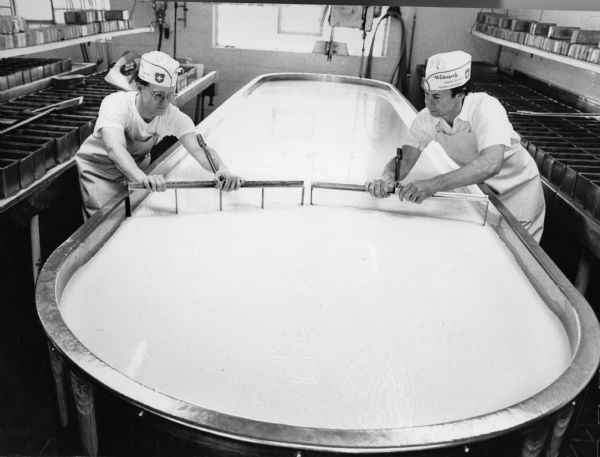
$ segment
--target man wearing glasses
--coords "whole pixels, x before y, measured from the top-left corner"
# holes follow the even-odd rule
[[[203,150],[204,144],[199,144],[195,127],[192,120],[171,103],[176,98],[176,84],[179,71],[179,63],[163,52],[153,51],[142,55],[136,80],[137,91],[111,93],[102,101],[93,133],[84,142],[75,156],[86,218],[91,216],[124,187],[125,181],[141,183],[148,189],[155,191],[166,191],[165,177],[157,174],[146,174],[143,170],[150,164],[150,149],[165,136],[174,135],[192,156],[208,171],[212,170]],[[237,190],[243,182],[241,178],[231,173],[215,152],[211,150],[217,169],[215,176],[217,187],[226,191]]]

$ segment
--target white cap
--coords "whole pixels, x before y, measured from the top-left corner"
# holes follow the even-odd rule
[[[171,88],[176,86],[180,64],[174,59],[167,54],[160,51],[152,51],[142,55],[138,74],[139,78],[149,83],[164,87]]]
[[[424,88],[428,90],[445,90],[450,89],[464,85],[470,79],[471,67],[471,55],[462,51],[451,51],[453,52],[442,53],[431,56],[428,60],[425,72],[424,83]]]

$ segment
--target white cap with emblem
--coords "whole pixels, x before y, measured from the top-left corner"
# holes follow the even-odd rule
[[[450,89],[464,85],[470,79],[471,67],[471,55],[462,51],[451,51],[453,52],[442,53],[431,56],[427,61],[424,80],[424,88],[427,90],[445,90]]]
[[[145,81],[162,87],[171,88],[176,86],[177,80],[177,75],[179,74],[180,64],[174,59],[167,54],[160,51],[152,51],[142,55],[140,63],[138,77]]]

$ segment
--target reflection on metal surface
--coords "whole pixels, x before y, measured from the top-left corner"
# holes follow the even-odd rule
[[[93,391],[91,387],[77,375],[71,372],[71,383],[73,390],[73,394],[76,407],[81,442],[87,455],[95,457],[98,453],[98,442]]]
[[[52,372],[57,396],[58,413],[61,426],[65,428],[68,424],[67,390],[65,386],[64,369],[63,359],[58,355],[51,343],[48,346]]]

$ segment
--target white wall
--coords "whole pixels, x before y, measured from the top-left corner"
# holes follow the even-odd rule
[[[177,46],[177,57],[190,57],[194,62],[203,63],[206,71],[217,70],[219,74],[218,95],[215,99],[216,107],[254,77],[265,73],[280,72],[311,72],[359,76],[360,56],[335,56],[328,62],[325,55],[284,52],[213,48],[214,32],[213,4],[203,3],[188,3],[187,27],[178,21]],[[495,58],[495,50],[473,39],[468,33],[479,8],[425,8],[401,7],[407,30],[407,42],[410,38],[414,15],[416,14],[416,24],[412,60],[413,66],[424,62],[430,54],[457,49],[463,49],[473,54],[474,60],[490,60]],[[101,68],[106,68],[106,61],[115,59],[128,48],[141,53],[157,48],[158,32],[114,38],[112,42],[109,56],[103,44],[86,45],[92,61],[101,56],[105,62]],[[398,21],[392,21],[391,26],[387,56],[374,59],[372,77],[390,83],[399,55],[400,47],[400,27]],[[149,2],[137,3],[134,15],[136,27],[144,26],[154,20],[154,13]],[[81,61],[81,54],[78,45],[51,54],[72,57],[74,61]],[[171,32],[171,38],[162,42],[161,50],[173,54],[173,40]],[[173,4],[169,3],[167,16],[173,30]],[[411,82],[411,98],[416,96],[417,81],[415,76]],[[192,107],[187,107],[186,111],[191,112]],[[179,18],[183,14],[180,7]]]
[[[336,56],[328,63],[325,55],[284,52],[213,48],[214,34],[213,4],[188,2],[187,28],[180,20],[178,24],[177,45],[177,57],[190,57],[194,62],[203,63],[206,71],[218,70],[218,94],[215,100],[215,108],[254,77],[265,73],[280,72],[313,72],[357,76],[360,68],[360,57]],[[481,8],[402,7],[401,11],[407,28],[406,35],[410,41],[413,19],[416,15],[409,97],[412,102],[417,102],[419,95],[415,66],[424,63],[429,55],[450,50],[461,49],[471,53],[474,61],[484,61],[497,64],[499,55],[499,46],[472,36],[469,32]],[[590,98],[600,100],[600,74],[571,67],[524,53],[503,48],[499,62],[502,68],[508,71],[516,69],[553,83]],[[557,23],[563,25],[575,25],[584,28],[600,29],[600,12],[579,12],[513,9],[509,10],[494,10],[516,16]],[[106,61],[110,59],[115,60],[124,50],[132,49],[142,53],[156,48],[158,41],[158,32],[116,37],[108,48],[97,44],[88,45],[88,51],[92,58],[103,57],[105,62],[101,68],[106,68]],[[400,28],[398,22],[392,21],[387,57],[374,59],[372,78],[389,82],[397,62],[400,45]],[[154,13],[149,2],[138,2],[134,16],[136,27],[144,26],[154,20]],[[81,61],[81,55],[78,45],[51,54],[72,57],[74,61]],[[163,39],[162,50],[173,54],[173,36],[167,40]],[[168,18],[172,29],[173,23],[173,3],[169,3]],[[130,1],[122,0],[124,7],[130,6]],[[191,113],[194,106],[187,106],[185,111]],[[180,7],[179,18],[183,14]]]

